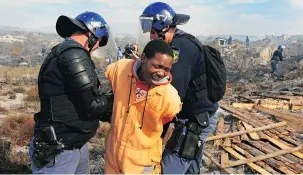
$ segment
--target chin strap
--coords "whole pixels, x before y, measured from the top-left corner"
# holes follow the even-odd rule
[[[97,38],[92,34],[89,36],[87,33],[85,34],[88,38],[87,43],[88,41],[89,54],[91,52],[97,41],[99,39]]]
[[[169,28],[165,31],[155,29],[156,33],[157,31],[158,36],[164,40],[165,40],[165,34],[170,30],[171,26],[169,26]]]

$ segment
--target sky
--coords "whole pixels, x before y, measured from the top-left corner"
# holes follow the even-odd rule
[[[195,35],[211,35],[224,34],[247,35],[254,35],[258,36],[287,34],[292,35],[299,34],[303,34],[303,0],[165,0],[177,13],[187,14],[191,16],[190,20],[187,24],[180,26],[180,28]],[[38,29],[55,32],[55,25],[57,18],[61,15],[65,15],[73,17],[84,11],[93,11],[101,14],[109,24],[113,33],[116,34],[125,33],[134,34],[141,32],[138,19],[144,8],[151,3],[157,1],[151,0],[0,0],[0,26],[13,26],[25,28]]]

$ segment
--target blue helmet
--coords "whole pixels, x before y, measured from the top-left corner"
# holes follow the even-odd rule
[[[109,28],[106,21],[98,14],[94,12],[84,12],[75,17],[75,19],[62,15],[58,18],[56,25],[56,29],[58,34],[63,38],[70,37],[74,32],[79,31],[87,32],[88,31],[92,33],[97,39],[101,39],[101,41],[99,45],[101,47],[106,45],[109,37]]]
[[[189,15],[181,14],[176,14],[176,12],[167,4],[163,2],[156,2],[147,6],[142,13],[139,18],[141,26],[143,33],[150,32],[152,28],[153,28],[159,31],[168,26],[172,26],[181,25],[186,23],[189,21],[190,17]]]

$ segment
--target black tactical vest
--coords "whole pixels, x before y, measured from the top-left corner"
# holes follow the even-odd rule
[[[52,48],[51,52],[49,54],[45,59],[41,67],[38,78],[38,85],[40,101],[41,106],[40,116],[38,120],[39,124],[63,123],[66,125],[60,125],[60,127],[64,126],[73,128],[85,133],[97,131],[96,130],[99,126],[99,119],[91,120],[85,120],[81,119],[81,111],[77,110],[76,109],[69,96],[67,96],[68,90],[66,86],[66,81],[59,70],[58,65],[58,56],[62,53],[68,49],[78,48],[82,48],[84,53],[86,50],[79,44],[72,40],[65,40],[64,42]],[[92,64],[88,66],[93,66],[95,69],[95,65],[92,62]],[[96,79],[96,83],[94,84],[98,84],[98,80]],[[89,58],[91,57],[87,54]]]

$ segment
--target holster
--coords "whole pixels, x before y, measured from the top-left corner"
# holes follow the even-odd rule
[[[40,127],[35,136],[33,140],[33,145],[35,148],[33,154],[33,161],[38,168],[42,168],[55,159],[55,156],[62,152],[64,147],[64,144],[57,140],[55,132],[53,126],[40,126]]]
[[[168,141],[166,145],[166,148],[170,150],[174,153],[178,153],[179,156],[183,158],[191,160],[195,158],[198,153],[202,150],[203,146],[202,142],[200,139],[200,134],[202,133],[203,129],[209,126],[209,115],[207,112],[200,114],[194,116],[194,121],[190,120],[185,124],[178,122],[175,123],[175,129],[171,137]]]
[[[180,122],[176,122],[175,124],[175,128],[171,136],[167,142],[166,144],[166,148],[167,148],[173,152],[174,153],[179,152],[180,149],[183,143],[184,139],[186,136],[187,129],[185,124],[184,124]]]

